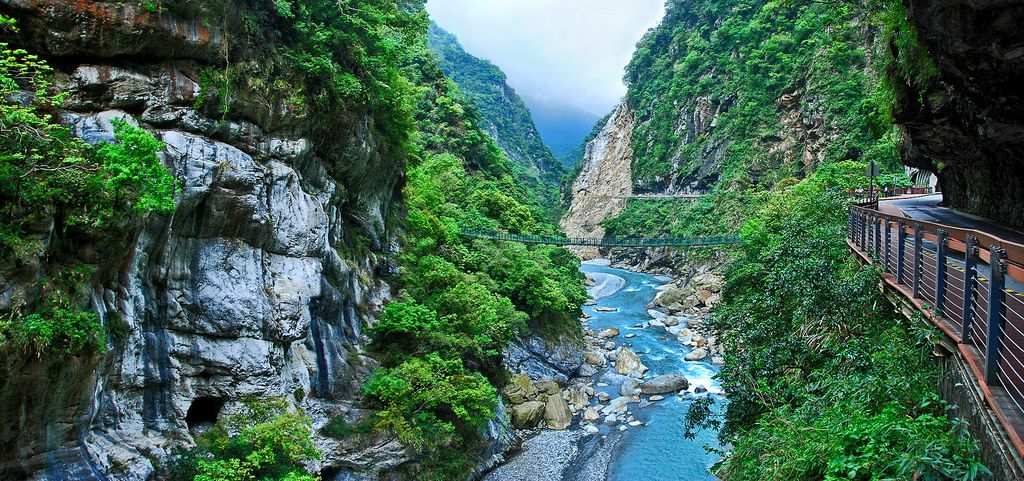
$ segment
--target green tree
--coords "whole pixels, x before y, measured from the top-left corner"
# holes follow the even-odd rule
[[[173,197],[177,190],[177,181],[170,175],[157,154],[166,146],[143,129],[133,126],[122,120],[114,120],[115,142],[101,145],[97,152],[105,176],[104,189],[115,198],[129,203],[133,211],[140,213],[155,211],[165,213],[172,212],[175,208]]]

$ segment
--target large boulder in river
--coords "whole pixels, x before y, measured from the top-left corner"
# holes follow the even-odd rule
[[[541,419],[545,412],[546,404],[539,401],[530,401],[522,404],[513,406],[510,411],[513,426],[519,429],[528,429],[534,427]]]
[[[669,316],[663,312],[653,309],[648,309],[647,313],[651,318],[656,319],[663,319]]]
[[[712,273],[704,273],[693,278],[690,284],[691,288],[696,291],[708,291],[709,294],[721,292],[723,283],[722,277]],[[705,296],[700,296],[702,301],[708,298]]]
[[[566,335],[553,339],[543,338],[537,335],[529,335],[515,342],[509,343],[504,352],[504,363],[511,372],[522,372],[534,379],[552,379],[561,383],[567,383],[583,363],[583,353],[576,339],[571,336]]]
[[[680,288],[672,287],[674,288],[668,288],[658,293],[654,301],[654,305],[662,307],[669,307],[675,304],[681,304],[685,299],[693,294],[693,289],[688,287]]]
[[[624,346],[617,356],[615,363],[616,370],[619,374],[636,378],[641,378],[648,369],[641,361],[637,354],[628,348]]]
[[[630,378],[624,381],[621,385],[619,391],[620,395],[625,396],[631,396],[639,394],[640,390],[640,383],[635,379]]]
[[[603,367],[608,363],[603,353],[595,351],[586,351],[584,354],[584,359],[587,364],[597,367]]]
[[[537,381],[534,385],[539,393],[541,393],[547,396],[554,395],[558,395],[561,393],[561,389],[558,383],[552,380],[540,380],[542,381]]]
[[[609,338],[616,337],[620,335],[620,329],[613,327],[606,329],[602,330],[598,333],[598,337],[604,339]]]
[[[590,395],[582,389],[571,389],[567,391],[568,401],[573,410],[576,410],[586,408],[590,402]]]
[[[640,385],[640,391],[645,394],[665,394],[687,389],[689,384],[687,379],[681,375],[677,374],[667,374],[654,377],[648,380]]]
[[[702,361],[707,358],[709,354],[708,349],[701,347],[703,348],[698,348],[685,355],[684,359],[687,361]]]
[[[622,413],[627,411],[629,404],[637,402],[637,399],[631,396],[621,396],[610,401],[608,405],[602,408],[602,413],[608,415],[606,414]]]
[[[568,402],[560,396],[550,396],[548,399],[544,409],[544,417],[548,429],[557,430],[561,430],[565,429],[571,424],[572,414]]]

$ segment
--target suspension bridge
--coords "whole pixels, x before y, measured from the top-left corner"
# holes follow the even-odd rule
[[[472,230],[463,230],[459,233],[465,237],[506,241],[530,244],[539,244],[563,246],[621,247],[693,247],[738,244],[742,241],[739,236],[727,236],[680,238],[585,238],[541,236]]]

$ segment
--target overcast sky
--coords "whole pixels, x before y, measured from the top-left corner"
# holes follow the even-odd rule
[[[622,82],[623,70],[631,57],[637,42],[647,30],[659,22],[663,14],[665,0],[428,0],[427,7],[433,19],[443,28],[455,34],[468,52],[498,65],[508,76],[509,82],[528,103],[544,102],[572,105],[600,117],[608,113],[626,92]]]

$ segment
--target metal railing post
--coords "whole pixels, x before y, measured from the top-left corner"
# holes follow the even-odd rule
[[[848,210],[848,231],[847,233],[849,241],[854,239],[854,211],[852,205]]]
[[[861,239],[860,246],[862,250],[866,250],[867,240],[866,242],[867,235],[866,216],[862,210],[861,212],[860,219]]]
[[[1005,275],[1007,271],[1007,266],[1004,261],[1006,254],[1005,250],[993,245],[990,249],[990,267],[989,286],[985,367],[985,382],[991,386],[998,382],[999,362],[999,353],[1002,344],[1003,328],[1003,310],[1005,279]]]
[[[975,272],[977,261],[977,238],[972,235],[967,235],[966,239],[965,258],[963,308],[963,325],[962,329],[961,342],[966,342],[972,339],[973,310],[972,308],[975,292],[976,273]]]
[[[885,221],[885,243],[884,256],[883,267],[885,272],[891,272],[888,262],[890,256],[891,250],[891,223],[887,218]]]
[[[942,229],[937,230],[937,263],[935,299],[936,309],[940,312],[945,312],[945,299],[947,287],[947,282],[946,275],[947,271],[948,239],[948,233]]]
[[[913,296],[915,298],[920,298],[921,296],[922,273],[923,267],[923,257],[922,252],[923,248],[922,229],[920,223],[915,223],[914,228],[915,244],[914,263]]]
[[[906,236],[905,229],[906,224],[904,220],[900,219],[898,223],[898,235],[897,239],[898,243],[897,250],[897,284],[905,284],[905,264],[904,260],[905,254],[905,240]]]
[[[876,214],[873,219],[874,231],[874,251],[876,259],[880,256],[881,250],[881,228],[880,217]]]

